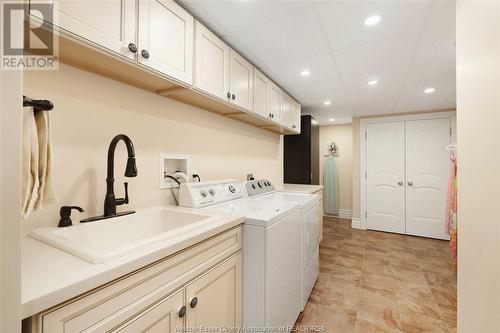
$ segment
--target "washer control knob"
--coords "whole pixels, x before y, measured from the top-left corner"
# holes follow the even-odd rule
[[[231,193],[235,193],[236,192],[236,188],[235,186],[231,184],[228,188]]]
[[[215,191],[212,187],[210,190],[209,188],[209,194],[212,196],[214,196],[216,192]]]
[[[207,192],[205,190],[201,190],[200,193],[201,197],[203,198],[207,197]]]
[[[257,184],[259,188],[262,188],[262,185],[260,181],[257,183]]]

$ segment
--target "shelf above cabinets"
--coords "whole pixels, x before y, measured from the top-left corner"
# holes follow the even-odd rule
[[[300,134],[300,105],[249,62],[172,0],[108,0],[104,8],[87,2],[54,0],[54,8],[59,19],[57,23],[44,21],[44,26],[53,27],[59,38],[59,61],[104,76],[195,106],[280,134]],[[34,12],[29,18],[38,23],[42,20]]]

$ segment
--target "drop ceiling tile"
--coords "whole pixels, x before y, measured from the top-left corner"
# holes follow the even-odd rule
[[[284,18],[283,23],[286,34],[285,34],[288,57],[290,60],[299,59],[321,54],[327,52],[328,50],[327,44],[323,37],[320,26],[320,25],[312,8],[307,10],[298,12]]]
[[[317,8],[323,22],[327,36],[333,49],[337,50],[346,48],[389,39],[399,36],[418,32],[424,28],[425,21],[430,9],[430,1],[325,1],[317,3]],[[364,26],[364,20],[371,15],[380,15],[381,19],[380,23],[374,26]]]
[[[438,70],[443,67],[455,67],[455,56],[456,52],[455,43],[455,26],[449,27],[431,29],[424,31],[415,55],[414,65],[421,66],[423,65],[428,66],[434,66],[436,70]]]
[[[343,78],[366,76],[396,69],[403,70],[410,64],[417,46],[418,34],[410,34],[403,37],[387,40],[377,43],[373,43],[334,52],[334,56],[342,74]]]
[[[433,2],[431,11],[428,20],[426,27],[427,29],[445,27],[455,27],[456,19],[456,1],[442,0]]]

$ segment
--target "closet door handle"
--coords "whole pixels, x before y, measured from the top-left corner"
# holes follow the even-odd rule
[[[231,93],[229,92],[228,91],[226,95],[228,99],[231,98]]]
[[[412,181],[408,181],[407,185],[408,183],[408,186],[413,186],[413,182]]]
[[[403,185],[403,182],[402,181],[398,181],[398,185],[401,186]]]

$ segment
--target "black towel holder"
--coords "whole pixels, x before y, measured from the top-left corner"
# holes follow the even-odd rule
[[[35,100],[30,98],[23,95],[23,107],[33,107],[35,111],[49,111],[53,109],[54,105],[51,101],[47,100]]]

